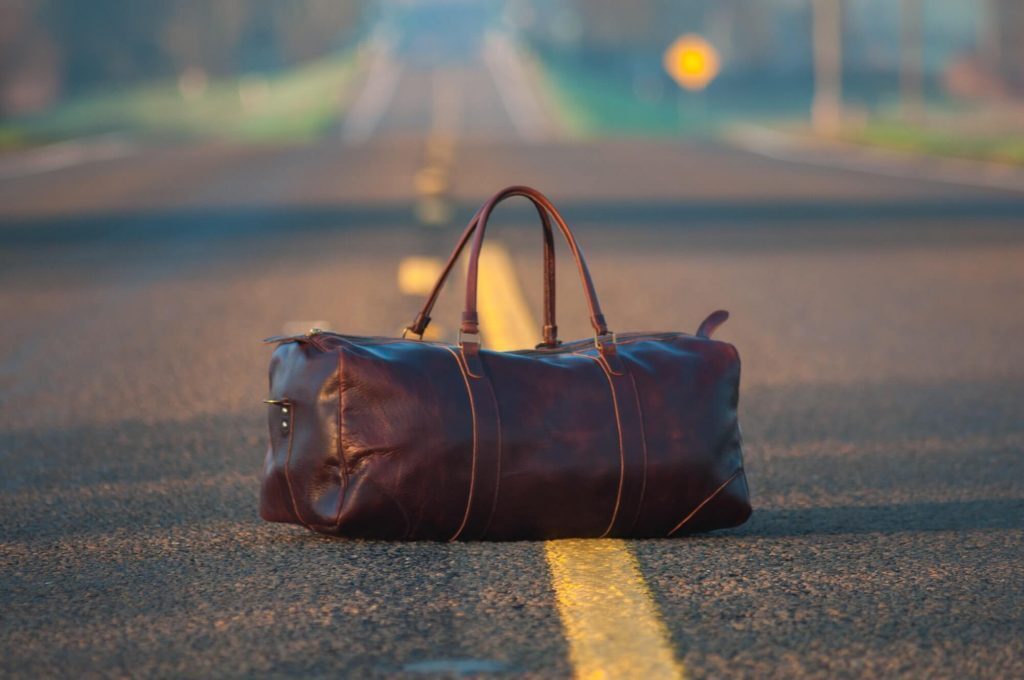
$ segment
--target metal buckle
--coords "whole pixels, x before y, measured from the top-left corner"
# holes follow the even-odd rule
[[[422,342],[425,333],[417,333],[410,328],[412,327],[404,327],[401,333],[401,338],[406,339],[408,333],[412,333],[418,336],[418,340]]]
[[[601,341],[602,338],[610,338],[609,344],[615,345],[617,341],[616,334],[611,331],[601,335],[595,333],[594,338],[594,345],[598,350],[602,349],[603,345]]]
[[[481,335],[479,331],[475,333],[464,333],[461,327],[458,331],[457,339],[457,343],[460,348],[464,345],[463,335],[475,335],[477,339],[474,344],[481,345]]]

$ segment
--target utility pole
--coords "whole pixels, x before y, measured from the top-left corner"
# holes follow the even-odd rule
[[[922,0],[901,0],[901,111],[903,119],[909,123],[920,124],[924,117],[924,74],[923,51],[923,15]]]
[[[813,30],[814,92],[812,106],[812,125],[817,133],[828,135],[837,133],[842,123],[842,13],[841,0],[813,0]]]
[[[980,16],[977,22],[977,41],[979,54],[983,65],[992,80],[998,80],[1001,72],[1002,53],[1000,21],[1000,9],[998,0],[981,0],[979,10]]]

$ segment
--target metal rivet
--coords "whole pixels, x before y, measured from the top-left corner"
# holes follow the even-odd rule
[[[283,420],[285,421],[282,421],[282,426],[283,428],[287,428],[289,425],[288,421],[287,420]]]
[[[288,412],[288,408],[286,407],[282,407],[282,412],[283,414],[287,414]]]

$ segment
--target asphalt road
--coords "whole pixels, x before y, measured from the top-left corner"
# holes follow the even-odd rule
[[[693,330],[708,311],[725,307],[734,315],[719,335],[739,346],[744,362],[741,411],[755,514],[745,527],[698,537],[631,543],[678,658],[692,677],[1011,677],[1024,675],[1024,342],[1024,194],[973,189],[779,162],[703,142],[629,141],[524,143],[481,124],[456,144],[449,172],[457,218],[443,228],[417,226],[414,176],[424,161],[430,115],[426,95],[392,110],[370,141],[353,147],[331,138],[313,146],[243,148],[214,145],[144,148],[131,155],[0,180],[0,514],[0,674],[9,677],[100,675],[216,676],[448,676],[459,674],[564,677],[572,672],[541,544],[403,544],[331,540],[257,519],[256,498],[265,437],[266,335],[315,321],[349,333],[391,334],[412,319],[420,300],[398,291],[395,272],[405,255],[445,255],[464,217],[493,190],[510,183],[535,184],[562,206],[588,256],[607,317],[617,330]],[[522,288],[538,313],[540,237],[523,208],[501,214],[491,232],[512,252]],[[587,336],[578,286],[563,275],[558,304],[563,338]],[[450,290],[434,316],[445,334],[455,328],[458,295]]]

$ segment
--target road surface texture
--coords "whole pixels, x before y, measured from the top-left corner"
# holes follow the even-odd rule
[[[135,153],[0,180],[0,461],[0,674],[10,678],[50,675],[378,677],[569,676],[574,670],[541,543],[483,544],[390,543],[332,540],[257,519],[258,476],[265,445],[267,348],[260,338],[313,322],[353,334],[392,334],[413,318],[420,299],[400,292],[395,275],[404,256],[445,256],[463,220],[492,191],[514,182],[538,186],[563,209],[587,254],[609,323],[617,330],[693,330],[708,312],[723,307],[733,314],[718,336],[737,345],[745,362],[740,406],[755,514],[744,527],[686,539],[630,542],[676,658],[690,677],[1019,677],[1024,675],[1024,227],[1024,193],[967,188],[782,162],[700,141],[523,142],[493,84],[478,72],[417,75],[406,69],[393,77],[412,80],[385,101],[366,141],[345,143],[342,132],[313,146],[241,148],[229,146],[139,147]],[[456,216],[440,226],[418,226],[416,177],[429,155],[425,139],[438,127],[458,132],[446,170]],[[519,286],[538,317],[540,236],[529,210],[517,205],[498,215],[489,233],[511,253]],[[580,290],[563,258],[558,303],[563,339],[588,336]],[[444,337],[451,337],[458,315],[459,281],[433,314]]]

